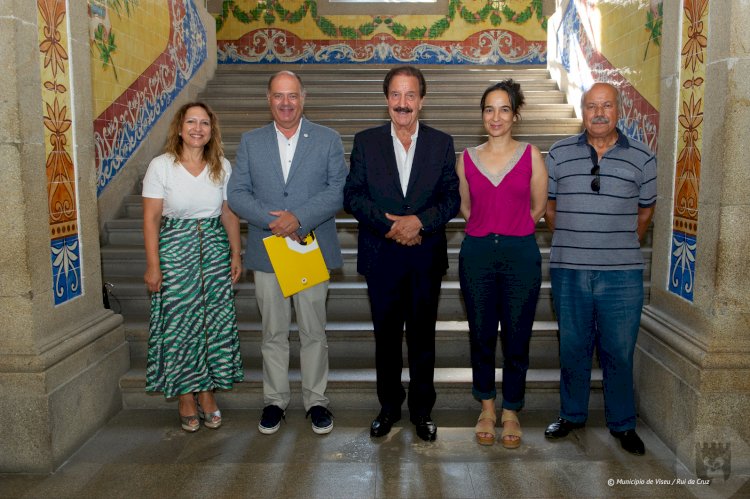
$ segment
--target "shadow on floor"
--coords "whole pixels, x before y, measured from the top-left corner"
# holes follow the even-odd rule
[[[437,442],[425,443],[418,439],[407,417],[401,420],[387,437],[371,440],[367,426],[374,415],[359,411],[335,411],[335,430],[327,436],[315,435],[301,410],[291,410],[278,433],[267,437],[256,430],[259,411],[224,410],[224,425],[216,431],[203,428],[193,435],[180,431],[176,411],[130,410],[120,412],[53,475],[0,474],[0,498],[167,498],[178,497],[229,498],[350,498],[645,497],[673,498],[696,497],[750,497],[747,475],[725,482],[718,478],[710,485],[677,484],[680,479],[695,479],[648,427],[642,424],[637,428],[647,448],[646,456],[638,457],[625,453],[605,429],[601,412],[592,414],[587,427],[559,441],[549,441],[543,437],[543,428],[557,416],[550,412],[521,412],[524,434],[521,449],[507,451],[499,444],[485,448],[474,443],[473,427],[477,414],[461,411],[442,411],[432,414],[439,427]]]

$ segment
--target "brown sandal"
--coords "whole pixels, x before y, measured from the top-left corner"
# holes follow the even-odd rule
[[[495,428],[496,418],[496,414],[490,411],[486,410],[481,412],[475,427],[475,434],[477,441],[480,445],[492,445],[495,443],[496,433]],[[491,437],[486,436],[491,434]]]
[[[522,432],[520,428],[520,423],[515,412],[504,409],[501,418],[501,423],[503,427],[501,438],[503,447],[509,449],[514,449],[520,447],[521,443]],[[518,426],[518,428],[505,428],[505,422],[515,422]],[[508,437],[519,437],[514,439]]]

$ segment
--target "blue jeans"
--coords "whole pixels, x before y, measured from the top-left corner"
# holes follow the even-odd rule
[[[495,358],[499,323],[501,327],[500,335],[503,356],[502,407],[511,410],[520,410],[524,404],[526,374],[529,366],[529,346],[541,281],[541,257],[534,235],[520,237],[491,234],[484,237],[466,236],[462,244],[459,260],[459,275],[469,323],[473,381],[471,394],[479,400],[490,400],[496,398],[495,371]]]
[[[597,348],[602,369],[606,422],[609,429],[615,431],[623,431],[635,428],[636,416],[633,388],[633,356],[638,333],[643,302],[643,270],[609,271],[552,268],[551,274],[553,301],[559,325],[560,341],[561,384],[560,388],[561,404],[560,417],[575,423],[583,423],[587,420],[593,348]]]

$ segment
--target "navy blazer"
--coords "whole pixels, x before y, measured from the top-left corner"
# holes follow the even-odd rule
[[[335,215],[342,207],[344,182],[346,177],[346,165],[341,138],[337,132],[302,118],[300,125],[300,134],[286,183],[283,177],[276,132],[273,122],[263,127],[244,133],[237,153],[236,164],[229,179],[227,192],[229,207],[249,224],[244,262],[247,268],[271,273],[273,269],[262,240],[272,234],[268,225],[277,217],[270,215],[269,211],[284,210],[292,211],[302,226],[297,232],[301,237],[313,229],[328,269],[339,268],[342,264],[341,252],[336,230]]]
[[[384,245],[398,245],[395,241],[385,238],[393,223],[385,217],[386,213],[397,215],[416,215],[423,225],[421,245],[403,247],[422,264],[443,276],[448,266],[445,226],[458,212],[460,207],[459,182],[455,169],[455,152],[452,136],[420,123],[413,163],[405,196],[401,188],[389,122],[382,126],[363,131],[355,135],[350,161],[350,170],[344,190],[344,208],[359,221],[357,272],[366,276],[371,272],[386,271],[394,262],[379,258]]]

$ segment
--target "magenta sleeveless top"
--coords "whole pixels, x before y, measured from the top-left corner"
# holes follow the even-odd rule
[[[509,236],[526,236],[535,233],[535,224],[531,216],[531,198],[530,185],[532,172],[531,149],[530,145],[521,143],[505,167],[498,175],[489,174],[482,166],[475,148],[467,148],[463,154],[465,176],[469,187],[471,207],[470,216],[465,229],[467,234],[476,237],[483,237],[491,233]]]

